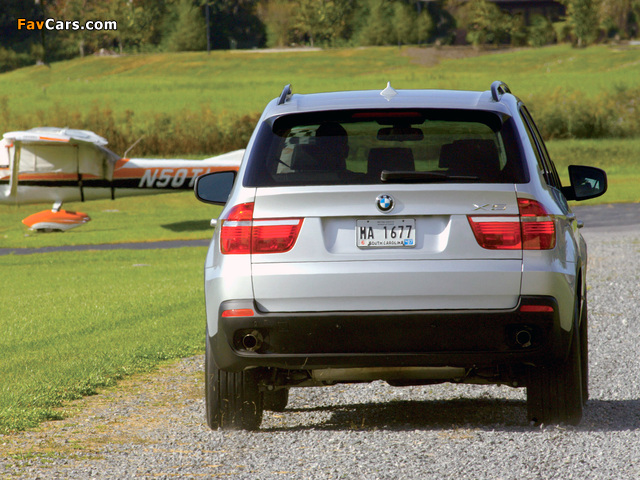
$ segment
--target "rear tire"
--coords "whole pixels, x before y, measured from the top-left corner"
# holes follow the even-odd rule
[[[289,395],[289,388],[283,388],[283,389],[272,391],[267,391],[263,392],[264,402],[264,409],[269,411],[280,412],[284,411],[288,403]]]
[[[583,301],[583,303],[580,326],[581,363],[582,385],[582,397],[583,405],[585,405],[589,398],[589,363],[588,358],[589,354],[588,349],[588,307],[586,295]]]
[[[581,355],[583,349],[581,343],[581,331],[574,321],[574,325],[569,354],[566,360],[556,365],[547,365],[530,368],[527,383],[527,407],[529,420],[537,424],[550,424],[565,423],[571,425],[577,425],[581,422],[583,407],[583,377],[581,373],[582,364]],[[578,314],[578,308],[575,308],[574,319]]]
[[[227,430],[237,429],[254,430],[258,429],[262,420],[263,410],[263,396],[259,389],[258,370],[250,370],[238,372],[230,372],[219,369],[214,360],[212,351],[211,340],[207,331],[205,362],[205,385],[206,417],[207,423],[211,429],[221,428]]]

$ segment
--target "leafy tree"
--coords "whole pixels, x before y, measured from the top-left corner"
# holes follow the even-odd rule
[[[168,49],[171,51],[197,51],[206,49],[206,27],[205,20],[200,7],[194,5],[193,0],[180,0],[177,6],[177,21],[175,27],[168,40]]]
[[[416,11],[403,2],[396,2],[394,6],[393,19],[392,23],[398,45],[403,44],[412,44],[417,43],[416,26]]]
[[[366,45],[384,45],[393,44],[396,39],[391,23],[389,19],[393,18],[394,13],[392,4],[385,0],[369,0],[367,16],[367,21],[360,32],[360,43]]]
[[[81,29],[76,30],[68,29],[61,29],[47,32],[46,36],[49,40],[46,45],[48,51],[53,58],[70,58],[78,55],[83,56],[100,48],[100,35],[90,31]],[[89,20],[99,19],[102,5],[98,0],[50,0],[45,5],[46,17],[66,21],[70,20],[84,23]]]
[[[393,7],[393,11],[392,26],[397,44],[419,44],[427,41],[433,30],[434,25],[430,15],[427,9],[412,2],[407,4],[405,1],[396,1]]]
[[[204,0],[202,4],[210,6],[210,14],[211,44],[213,49],[242,48],[262,47],[265,43],[265,27],[257,15],[258,0]]]
[[[360,25],[353,27],[357,32],[356,42],[365,45],[417,44],[428,41],[434,30],[434,23],[428,9],[423,4],[417,4],[413,1],[401,0],[369,0],[362,3],[360,10],[356,13],[355,17],[362,19]]]
[[[168,0],[48,0],[42,0],[45,17],[63,21],[76,21],[83,24],[89,21],[117,21],[117,30],[56,29],[52,31],[43,31],[47,53],[53,59],[68,58],[78,55],[82,56],[103,49],[111,50],[116,46],[121,52],[124,48],[138,50],[159,44],[163,33],[160,27],[163,18],[166,13],[166,4]]]
[[[556,34],[552,22],[542,15],[534,15],[531,20],[531,24],[528,28],[528,41],[531,46],[538,47],[554,43],[556,40]]]
[[[564,0],[567,7],[567,14],[569,25],[571,26],[575,39],[576,46],[581,47],[585,47],[594,42],[598,36],[599,22],[598,14],[600,5],[600,0]]]
[[[632,0],[631,5],[631,11],[629,21],[630,26],[629,28],[631,37],[637,37],[639,33],[640,21],[640,0]]]
[[[433,23],[432,30],[432,36],[437,44],[450,44],[455,41],[456,34],[455,32],[458,25],[464,24],[457,21],[457,10],[466,2],[459,0],[439,0],[426,3],[426,8]]]
[[[520,14],[517,14],[511,17],[510,28],[509,32],[510,36],[510,41],[511,45],[516,46],[523,46],[529,44],[529,31],[530,27],[527,27],[524,17]]]
[[[291,14],[295,9],[294,3],[290,0],[264,0],[258,4],[257,13],[258,16],[265,26],[267,39],[266,44],[271,47],[279,46],[279,47],[288,45],[294,41],[294,20]]]
[[[419,13],[416,22],[416,27],[417,43],[421,44],[428,41],[434,30],[434,23],[432,17],[426,9]]]
[[[34,43],[41,43],[41,33],[38,31],[22,29],[17,30],[17,19],[22,18],[30,20],[41,20],[43,17],[42,5],[36,5],[34,1],[16,0],[1,0],[2,5],[0,8],[0,47],[13,49],[17,52],[24,52],[28,50],[30,45]]]
[[[10,49],[6,49],[0,46],[0,73],[7,71],[13,70],[21,67],[29,65],[34,63],[34,59],[35,57],[25,53],[17,53]],[[37,43],[32,45],[38,45]]]
[[[296,13],[294,26],[300,33],[304,37],[308,38],[310,45],[313,46],[317,43],[327,43],[335,45],[340,40],[345,38],[350,26],[351,15],[354,9],[354,2],[350,0],[330,0],[318,2],[317,0],[297,0],[295,3],[297,12]]]
[[[629,15],[631,11],[631,0],[609,0],[602,3],[600,9],[601,20],[603,24],[608,24],[611,30],[615,30],[615,32],[625,34]]]
[[[112,0],[104,3],[104,17],[118,21],[118,27],[117,31],[103,32],[109,37],[112,44],[121,51],[126,50],[147,50],[161,43],[164,32],[163,21],[167,14],[167,4],[169,0]]]
[[[467,39],[472,45],[477,46],[491,43],[496,44],[508,41],[511,24],[511,19],[509,15],[502,12],[495,4],[485,0],[474,0],[461,8],[465,10],[466,24],[468,30]]]
[[[636,36],[638,32],[638,24],[640,20],[640,0],[608,0],[601,2],[600,9],[600,17],[601,23],[609,36],[618,36],[622,38],[630,38]]]

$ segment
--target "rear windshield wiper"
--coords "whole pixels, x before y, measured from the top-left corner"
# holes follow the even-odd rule
[[[453,175],[449,175],[443,172],[411,171],[393,171],[383,170],[381,173],[381,182],[408,183],[416,183],[439,182],[451,181],[462,182],[469,182],[478,181],[479,177],[475,176]]]

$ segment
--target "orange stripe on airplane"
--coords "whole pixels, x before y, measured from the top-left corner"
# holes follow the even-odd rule
[[[125,164],[129,162],[130,160],[127,158],[121,158],[115,162],[115,169],[121,168],[125,166]]]
[[[50,137],[44,137],[41,136],[40,135],[39,140],[50,141],[63,142],[68,143],[69,141],[69,139],[62,139]]]
[[[191,167],[179,166],[162,166],[141,168],[141,167],[125,167],[123,162],[119,167],[118,162],[114,170],[113,175],[114,179],[144,178],[146,172],[153,174],[167,175],[172,177],[180,171],[180,175],[186,173],[189,178],[207,173],[214,172],[220,170],[228,170],[233,169],[237,170],[237,167],[221,166],[220,167],[207,165]]]
[[[131,161],[127,158],[121,158],[116,162],[113,174],[113,179],[136,178],[142,178],[147,170],[153,171],[156,170],[160,170],[164,168],[173,168],[171,167],[166,167],[162,166],[146,168],[142,167],[134,166],[136,167],[126,165]]]
[[[18,180],[42,180],[46,181],[50,180],[52,181],[69,180],[73,181],[78,180],[78,175],[74,173],[71,174],[67,173],[49,173],[45,174],[31,173],[29,174],[21,174],[18,176]],[[95,175],[89,174],[82,174],[83,180],[101,178],[101,177]]]
[[[144,174],[147,169],[143,168],[128,168],[126,169],[114,170],[113,175],[113,179],[134,178],[143,178]],[[151,170],[161,170],[159,169],[148,169]]]

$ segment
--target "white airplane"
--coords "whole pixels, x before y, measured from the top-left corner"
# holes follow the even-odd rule
[[[61,209],[62,202],[81,201],[168,192],[193,188],[196,177],[209,172],[238,169],[245,150],[237,150],[222,155],[200,160],[123,158],[106,148],[107,140],[90,131],[64,128],[41,127],[25,131],[6,132],[0,142],[0,204],[20,205],[48,202],[54,203],[54,208],[27,217],[23,222],[33,230],[46,231],[64,231],[84,224],[90,220],[89,216],[81,212],[66,211]]]

